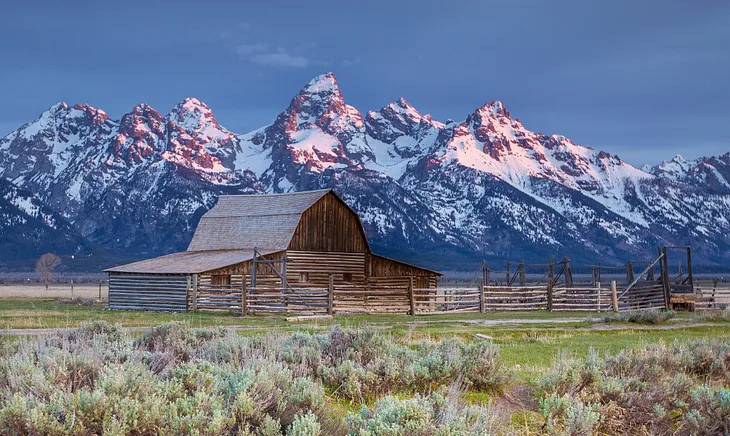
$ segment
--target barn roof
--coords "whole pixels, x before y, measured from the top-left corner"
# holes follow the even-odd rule
[[[443,276],[444,274],[440,272],[427,268],[410,263],[395,259],[381,255],[376,254],[372,252],[372,256],[387,260],[391,262],[399,263],[400,264],[419,269],[433,273],[440,276]]]
[[[362,234],[371,253],[363,227],[356,212],[331,189],[291,193],[256,195],[228,195],[220,196],[215,206],[202,216],[187,251],[168,255],[107,269],[106,272],[125,273],[171,274],[192,274],[205,272],[247,261],[253,259],[254,249],[263,255],[285,250],[288,248],[303,213],[325,196],[330,193],[355,215]],[[379,256],[389,260],[429,271],[430,270]]]
[[[287,249],[303,213],[330,192],[340,199],[331,189],[288,193],[257,195],[230,195],[220,196],[215,206],[203,215],[188,248],[189,251],[262,248],[280,250]]]
[[[181,252],[119,266],[105,270],[106,272],[125,273],[170,274],[192,274],[201,273],[251,260],[254,256],[254,250],[225,250],[191,251]],[[257,250],[260,255],[272,254],[278,250]]]

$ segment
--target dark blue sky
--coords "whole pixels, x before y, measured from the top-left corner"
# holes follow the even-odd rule
[[[319,2],[315,1],[219,2],[193,1],[106,2],[76,1],[6,2],[0,14],[0,136],[12,131],[58,101],[90,103],[117,118],[142,101],[165,113],[186,96],[198,97],[212,108],[221,124],[239,133],[270,123],[308,79],[321,72],[334,71],[347,101],[365,113],[403,96],[421,111],[441,120],[461,119],[488,100],[502,99],[510,112],[532,130],[563,134],[578,142],[615,153],[635,164],[655,163],[679,153],[689,157],[730,152],[730,1],[589,1],[528,0],[428,2],[420,1]]]

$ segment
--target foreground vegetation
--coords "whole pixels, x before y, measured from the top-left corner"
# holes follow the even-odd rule
[[[592,434],[727,434],[730,430],[730,339],[694,339],[646,345],[609,354],[590,351],[581,356],[567,352],[529,381],[501,358],[506,348],[489,341],[444,336],[440,338],[395,334],[376,329],[343,329],[336,326],[321,332],[286,332],[244,336],[227,329],[196,329],[182,323],[165,324],[135,336],[103,321],[35,339],[4,339],[0,344],[0,434],[111,434],[363,435]]]
[[[5,345],[0,363],[0,432],[7,434],[255,434],[267,435],[380,434],[395,425],[414,434],[475,434],[491,418],[486,408],[479,406],[459,407],[458,402],[462,388],[485,393],[499,393],[509,380],[509,374],[501,368],[496,347],[483,341],[467,343],[455,340],[401,344],[369,330],[346,331],[336,328],[325,334],[302,333],[245,337],[218,330],[192,329],[179,323],[160,326],[136,339],[125,336],[119,328],[99,322],[30,342],[16,341]]]

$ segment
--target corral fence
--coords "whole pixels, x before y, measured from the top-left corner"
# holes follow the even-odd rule
[[[489,270],[484,262],[480,281],[477,273],[471,283],[464,286],[436,286],[435,282],[412,276],[364,277],[335,282],[333,273],[319,272],[329,279],[311,283],[298,283],[292,286],[283,269],[274,276],[230,275],[222,282],[221,276],[208,274],[168,275],[115,274],[110,276],[110,286],[114,286],[115,292],[109,301],[109,308],[184,311],[203,310],[237,312],[244,314],[266,313],[329,314],[367,314],[384,313],[416,315],[450,313],[512,311],[592,311],[597,312],[684,308],[691,310],[716,310],[730,307],[730,284],[714,281],[695,281],[692,272],[689,247],[663,247],[652,261],[629,261],[626,266],[587,265],[591,271],[591,282],[583,283],[574,282],[573,269],[567,256],[557,263],[553,257],[548,264],[527,264],[523,261],[515,265],[508,263],[505,271]],[[688,259],[686,275],[680,266],[676,278],[669,274],[667,249],[684,250]],[[626,281],[619,284],[616,280],[600,281],[602,274],[616,276],[620,270]],[[529,274],[538,280],[528,283]]]
[[[696,297],[695,308],[697,310],[722,310],[730,307],[730,283],[722,283],[717,280],[712,281],[699,281],[695,283],[695,293]]]
[[[608,286],[588,286],[576,287],[554,286],[550,284],[521,286],[488,286],[419,288],[415,286],[412,277],[401,277],[403,285],[353,284],[335,284],[331,279],[327,287],[284,287],[271,284],[250,287],[244,277],[234,276],[229,284],[219,285],[204,281],[188,280],[190,286],[187,290],[187,310],[213,310],[241,312],[245,314],[267,313],[330,314],[373,314],[380,313],[416,315],[500,311],[622,311],[665,307],[663,287],[659,284],[637,286],[620,295],[615,282]],[[178,282],[175,298],[180,299]]]

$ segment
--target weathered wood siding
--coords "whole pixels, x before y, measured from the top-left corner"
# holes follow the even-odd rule
[[[318,200],[310,209],[303,213],[291,241],[288,249],[292,251],[352,252],[358,252],[365,253],[369,250],[366,238],[359,224],[359,217],[331,193]]]
[[[365,253],[331,252],[303,251],[287,251],[287,280],[293,287],[327,287],[329,274],[333,274],[333,280],[335,284],[363,284],[365,280]],[[300,273],[306,273],[307,280],[302,283]]]
[[[436,287],[438,280],[438,275],[434,272],[414,266],[373,254],[367,255],[367,262],[366,273],[368,274],[370,282],[378,282],[386,283],[390,279],[391,282],[401,285],[405,279],[406,283],[409,276],[415,276],[415,286],[419,288],[432,287]]]
[[[111,273],[109,279],[109,308],[119,310],[181,311],[187,310],[186,304],[188,281],[188,275],[158,275]]]
[[[380,277],[368,277],[367,282],[371,288],[384,287],[405,287],[409,285],[410,280],[410,276],[382,276]],[[428,276],[414,276],[414,288],[435,288],[437,285],[437,278]]]
[[[251,273],[252,261],[248,261],[226,267],[213,270],[205,273],[211,275],[230,275],[245,274],[250,275]],[[257,278],[269,275],[275,275],[269,266],[260,263],[257,267]],[[267,260],[278,260],[282,258],[285,252],[283,251],[262,256],[261,258]],[[278,269],[280,269],[281,263],[272,265]]]

